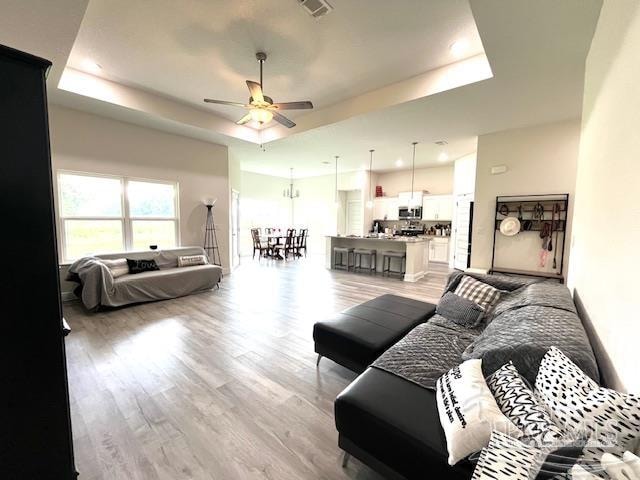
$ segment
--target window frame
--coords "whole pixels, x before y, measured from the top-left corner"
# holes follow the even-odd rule
[[[68,258],[66,250],[66,234],[65,221],[70,220],[119,220],[122,225],[122,242],[123,248],[122,253],[133,251],[133,221],[173,221],[175,228],[175,244],[178,248],[181,244],[180,227],[179,182],[167,180],[150,179],[141,177],[125,176],[60,169],[56,169],[57,204],[55,209],[59,231],[58,242],[60,262],[64,264],[69,264],[78,259]],[[64,175],[70,175],[112,179],[120,181],[120,192],[121,216],[62,216],[62,192],[60,178]],[[174,190],[174,217],[144,217],[136,216],[131,218],[129,201],[128,188],[130,182],[136,182],[153,183],[172,186]],[[108,253],[120,253],[119,251]]]

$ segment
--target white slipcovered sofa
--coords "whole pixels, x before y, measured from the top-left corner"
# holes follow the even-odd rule
[[[210,264],[178,267],[178,258],[182,256],[206,255],[202,247],[182,247],[173,249],[152,251],[129,252],[97,255],[80,259],[70,266],[67,280],[74,281],[80,284],[76,292],[86,307],[91,310],[101,307],[117,307],[129,304],[174,298],[211,289],[219,283],[222,277],[222,267]],[[137,260],[155,260],[159,270],[123,275],[115,278],[102,260],[114,260],[123,258]]]

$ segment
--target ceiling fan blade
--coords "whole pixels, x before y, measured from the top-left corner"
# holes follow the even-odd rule
[[[203,102],[209,103],[227,105],[242,107],[247,107],[247,105],[237,102],[224,101],[205,98]]]
[[[236,123],[236,124],[241,125],[243,125],[249,122],[252,118],[250,114],[248,113],[239,120]]]
[[[279,110],[284,110],[307,109],[313,109],[313,105],[311,101],[297,101],[299,102],[294,102],[276,103],[271,106]]]
[[[288,128],[293,128],[296,124],[292,121],[286,117],[274,111],[270,111],[273,115],[273,119],[284,126]]]
[[[249,89],[251,96],[253,100],[260,103],[264,102],[264,98],[261,85],[258,83],[253,81],[247,80],[246,83]]]

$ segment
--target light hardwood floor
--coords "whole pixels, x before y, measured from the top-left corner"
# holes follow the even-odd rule
[[[438,301],[449,270],[438,266],[426,278],[414,284],[382,277],[325,270],[321,260],[312,258],[286,262],[245,260],[242,266],[222,281],[221,289],[182,298],[129,307],[88,315],[78,303],[66,303],[63,311],[73,330],[66,342],[76,463],[81,479],[269,479],[273,480],[326,479],[372,480],[381,478],[355,459],[343,470],[333,417],[333,399],[356,375],[324,358],[316,370],[312,336],[313,323],[339,310],[388,292],[428,301]]]

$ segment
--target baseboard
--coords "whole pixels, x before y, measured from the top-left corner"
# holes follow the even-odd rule
[[[405,273],[404,277],[404,281],[411,282],[415,282],[421,279],[427,274],[423,271],[413,274],[407,274]]]

